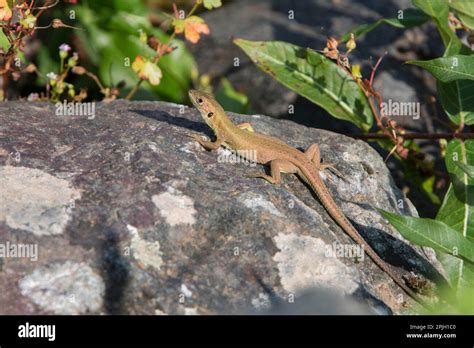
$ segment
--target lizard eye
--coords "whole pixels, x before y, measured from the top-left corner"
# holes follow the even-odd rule
[[[215,114],[213,112],[209,112],[207,115],[209,118],[213,116]]]
[[[198,98],[197,101],[199,104],[203,104],[203,99],[202,98]]]

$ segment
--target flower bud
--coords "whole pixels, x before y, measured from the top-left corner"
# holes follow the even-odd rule
[[[84,67],[80,66],[74,66],[72,69],[72,71],[73,73],[78,75],[82,75],[86,73],[86,69]]]
[[[356,43],[353,32],[350,35],[350,39],[348,40],[346,44],[346,48],[348,49],[348,53],[356,48]]]
[[[339,44],[338,40],[333,37],[328,37],[326,47],[330,50],[337,50],[338,44]]]

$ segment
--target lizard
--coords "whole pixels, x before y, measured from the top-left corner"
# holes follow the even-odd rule
[[[207,141],[197,134],[188,134],[207,150],[216,150],[222,146],[234,152],[247,156],[255,152],[257,158],[245,158],[250,161],[256,159],[257,163],[270,166],[270,175],[264,174],[253,175],[248,177],[262,178],[273,184],[281,184],[281,172],[295,174],[311,188],[334,221],[358,244],[363,247],[365,251],[380,269],[390,276],[395,283],[411,297],[422,305],[426,306],[425,302],[414,292],[403,281],[375,251],[360,234],[351,223],[336,203],[318,172],[333,165],[321,163],[319,146],[314,142],[303,152],[274,137],[255,132],[249,122],[235,125],[228,116],[220,104],[216,101],[212,95],[206,92],[191,89],[188,94],[193,105],[197,108],[206,124],[211,128],[215,136],[215,141]]]

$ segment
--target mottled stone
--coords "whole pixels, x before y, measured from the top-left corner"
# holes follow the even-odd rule
[[[37,268],[30,274],[21,279],[18,285],[22,295],[27,297],[41,308],[56,314],[78,314],[97,313],[101,311],[103,302],[104,290],[104,283],[101,277],[86,264],[73,263],[69,261],[63,264],[51,264],[49,267]]]
[[[0,196],[4,204],[0,204],[0,221],[5,221],[10,228],[24,230],[39,236],[44,235],[48,235],[61,234],[70,219],[71,211],[75,204],[75,200],[80,198],[80,191],[73,188],[67,180],[57,178],[49,173],[36,169],[24,167],[5,166],[0,168]]]

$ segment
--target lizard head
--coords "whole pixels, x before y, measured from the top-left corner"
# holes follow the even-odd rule
[[[206,92],[195,90],[190,90],[188,93],[191,101],[195,107],[199,110],[204,121],[216,132],[219,125],[225,112],[218,102],[214,98],[212,95]]]

